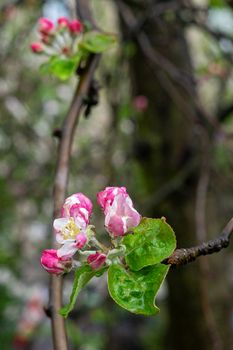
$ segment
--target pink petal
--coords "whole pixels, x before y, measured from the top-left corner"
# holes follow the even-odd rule
[[[87,259],[88,264],[90,265],[92,269],[97,269],[101,267],[105,263],[106,259],[106,255],[98,252],[95,253],[90,255],[89,255]]]

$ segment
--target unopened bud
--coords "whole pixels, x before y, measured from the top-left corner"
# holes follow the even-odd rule
[[[37,53],[42,53],[44,51],[43,48],[42,44],[39,42],[35,42],[30,45],[32,52]]]

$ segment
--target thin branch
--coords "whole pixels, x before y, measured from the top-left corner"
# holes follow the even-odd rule
[[[199,120],[211,130],[219,131],[221,128],[217,121],[212,118],[203,108],[195,95],[195,91],[192,86],[195,82],[192,77],[190,77],[188,73],[182,72],[169,60],[157,51],[152,45],[145,32],[142,29],[134,38],[142,52],[148,61],[148,65],[156,74],[159,79],[161,84],[167,91],[179,108],[182,106],[183,111],[188,117],[192,116],[195,121]],[[135,28],[137,24],[137,20],[129,7],[120,0],[118,0],[117,5],[122,19],[129,30]],[[173,81],[182,87],[192,100],[193,106],[190,105],[185,97],[179,93],[177,88],[173,85]],[[159,71],[157,67],[161,68]]]
[[[190,161],[183,166],[180,171],[179,171],[170,179],[163,184],[161,186],[156,192],[151,194],[143,203],[143,208],[149,208],[152,204],[156,205],[173,193],[179,191],[179,190],[184,184],[188,178],[192,175],[194,171],[197,167],[197,160],[192,158],[191,161]]]
[[[60,216],[60,211],[66,195],[69,171],[69,164],[72,144],[77,123],[79,119],[81,109],[83,105],[83,98],[88,92],[99,58],[99,56],[94,55],[90,57],[90,59],[83,71],[72,101],[70,108],[64,121],[59,140],[57,165],[56,170],[55,177],[53,199],[54,197],[54,210],[53,217],[54,219]],[[50,301],[48,310],[52,320],[52,328],[54,349],[59,350],[64,350],[68,349],[65,327],[64,318],[59,315],[59,311],[62,306],[62,277],[59,277],[52,275],[50,283]],[[58,248],[58,244],[55,240],[55,235],[53,235],[53,246],[56,250]]]
[[[183,265],[196,260],[200,256],[208,255],[214,253],[218,252],[225,248],[229,246],[231,237],[233,230],[233,217],[225,227],[222,232],[218,237],[207,242],[205,242],[195,247],[187,248],[176,249],[173,254],[162,262],[164,264],[169,264],[175,266]]]
[[[72,145],[77,124],[79,120],[81,110],[84,105],[84,98],[88,95],[94,73],[99,61],[100,55],[90,55],[85,67],[80,72],[80,79],[73,97],[69,110],[65,119],[61,130],[55,132],[54,135],[59,138],[57,163],[55,176],[53,197],[54,203],[53,219],[54,219],[60,216],[60,211],[66,196],[69,173],[69,165]],[[66,333],[64,318],[58,313],[62,306],[62,294],[63,280],[61,276],[52,275],[50,281],[50,295],[49,306],[46,313],[51,317],[52,324],[53,346],[54,350],[68,350],[68,343]],[[59,246],[55,239],[55,235],[53,235],[53,246],[56,250]],[[84,5],[78,1],[76,3],[77,7]]]
[[[230,118],[233,112],[233,103],[231,104],[230,104],[223,109],[220,110],[218,114],[218,119],[221,123],[225,122],[228,118]]]
[[[87,0],[76,0],[76,10],[78,18],[83,22],[88,22],[93,28],[98,29],[98,27],[92,15],[92,13],[89,6],[91,6],[89,5]]]

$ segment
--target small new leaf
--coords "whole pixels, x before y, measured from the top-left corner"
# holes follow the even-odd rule
[[[60,311],[60,314],[65,317],[67,317],[70,312],[74,307],[77,298],[81,290],[94,276],[98,277],[102,275],[105,271],[106,267],[103,268],[99,270],[93,270],[89,265],[85,265],[76,270],[75,275],[72,292],[70,296],[70,300],[68,305],[64,306]]]
[[[114,35],[105,33],[101,33],[97,31],[91,31],[84,35],[84,39],[80,42],[79,47],[88,51],[88,52],[95,53],[101,53],[112,47],[116,42],[116,38]]]
[[[41,65],[40,69],[41,73],[48,74],[48,73],[53,75],[57,77],[62,80],[66,80],[70,78],[74,73],[81,59],[81,54],[69,59],[67,58],[54,57],[52,58],[47,62]]]
[[[150,266],[136,272],[125,269],[122,265],[116,264],[110,266],[108,273],[108,287],[110,295],[117,304],[133,313],[147,315],[154,315],[159,312],[159,308],[154,303],[155,297],[170,267],[162,264]]]
[[[131,270],[138,271],[147,266],[153,265],[159,263],[166,258],[172,254],[176,247],[176,240],[174,232],[170,226],[166,223],[164,219],[157,219],[143,218],[138,226],[132,230],[133,234],[129,234],[125,236],[122,242],[126,247],[126,253],[125,258],[127,263]]]

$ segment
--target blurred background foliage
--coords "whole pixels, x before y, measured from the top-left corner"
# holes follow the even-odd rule
[[[94,201],[93,221],[104,238],[103,218],[95,200],[95,193],[109,185],[126,185],[142,215],[157,217],[165,215],[177,234],[178,246],[188,246],[215,236],[233,214],[232,174],[233,118],[233,79],[232,72],[233,50],[233,13],[231,1],[215,0],[178,1],[106,0],[91,0],[90,4],[97,22],[102,29],[119,34],[119,42],[116,48],[103,55],[97,74],[97,80],[101,86],[99,103],[88,118],[81,118],[75,139],[71,164],[69,194],[82,191]],[[54,130],[60,127],[71,100],[76,78],[64,83],[49,76],[41,75],[38,69],[44,58],[32,54],[29,49],[30,42],[35,40],[37,20],[42,16],[54,19],[63,16],[75,17],[75,1],[0,0],[0,9],[0,195],[1,202],[0,219],[0,349],[52,349],[49,321],[44,314],[43,308],[47,300],[48,275],[40,268],[39,260],[41,251],[50,244],[52,208],[52,193],[57,141],[52,135]],[[92,282],[82,293],[77,306],[67,323],[68,331],[72,349],[93,350],[112,349],[143,349],[148,350],[183,349],[228,350],[232,347],[233,311],[232,295],[233,287],[233,257],[232,246],[226,250],[186,267],[171,272],[159,295],[160,315],[152,318],[131,315],[114,304],[108,297],[105,279]],[[63,299],[68,300],[73,280],[66,277]]]

